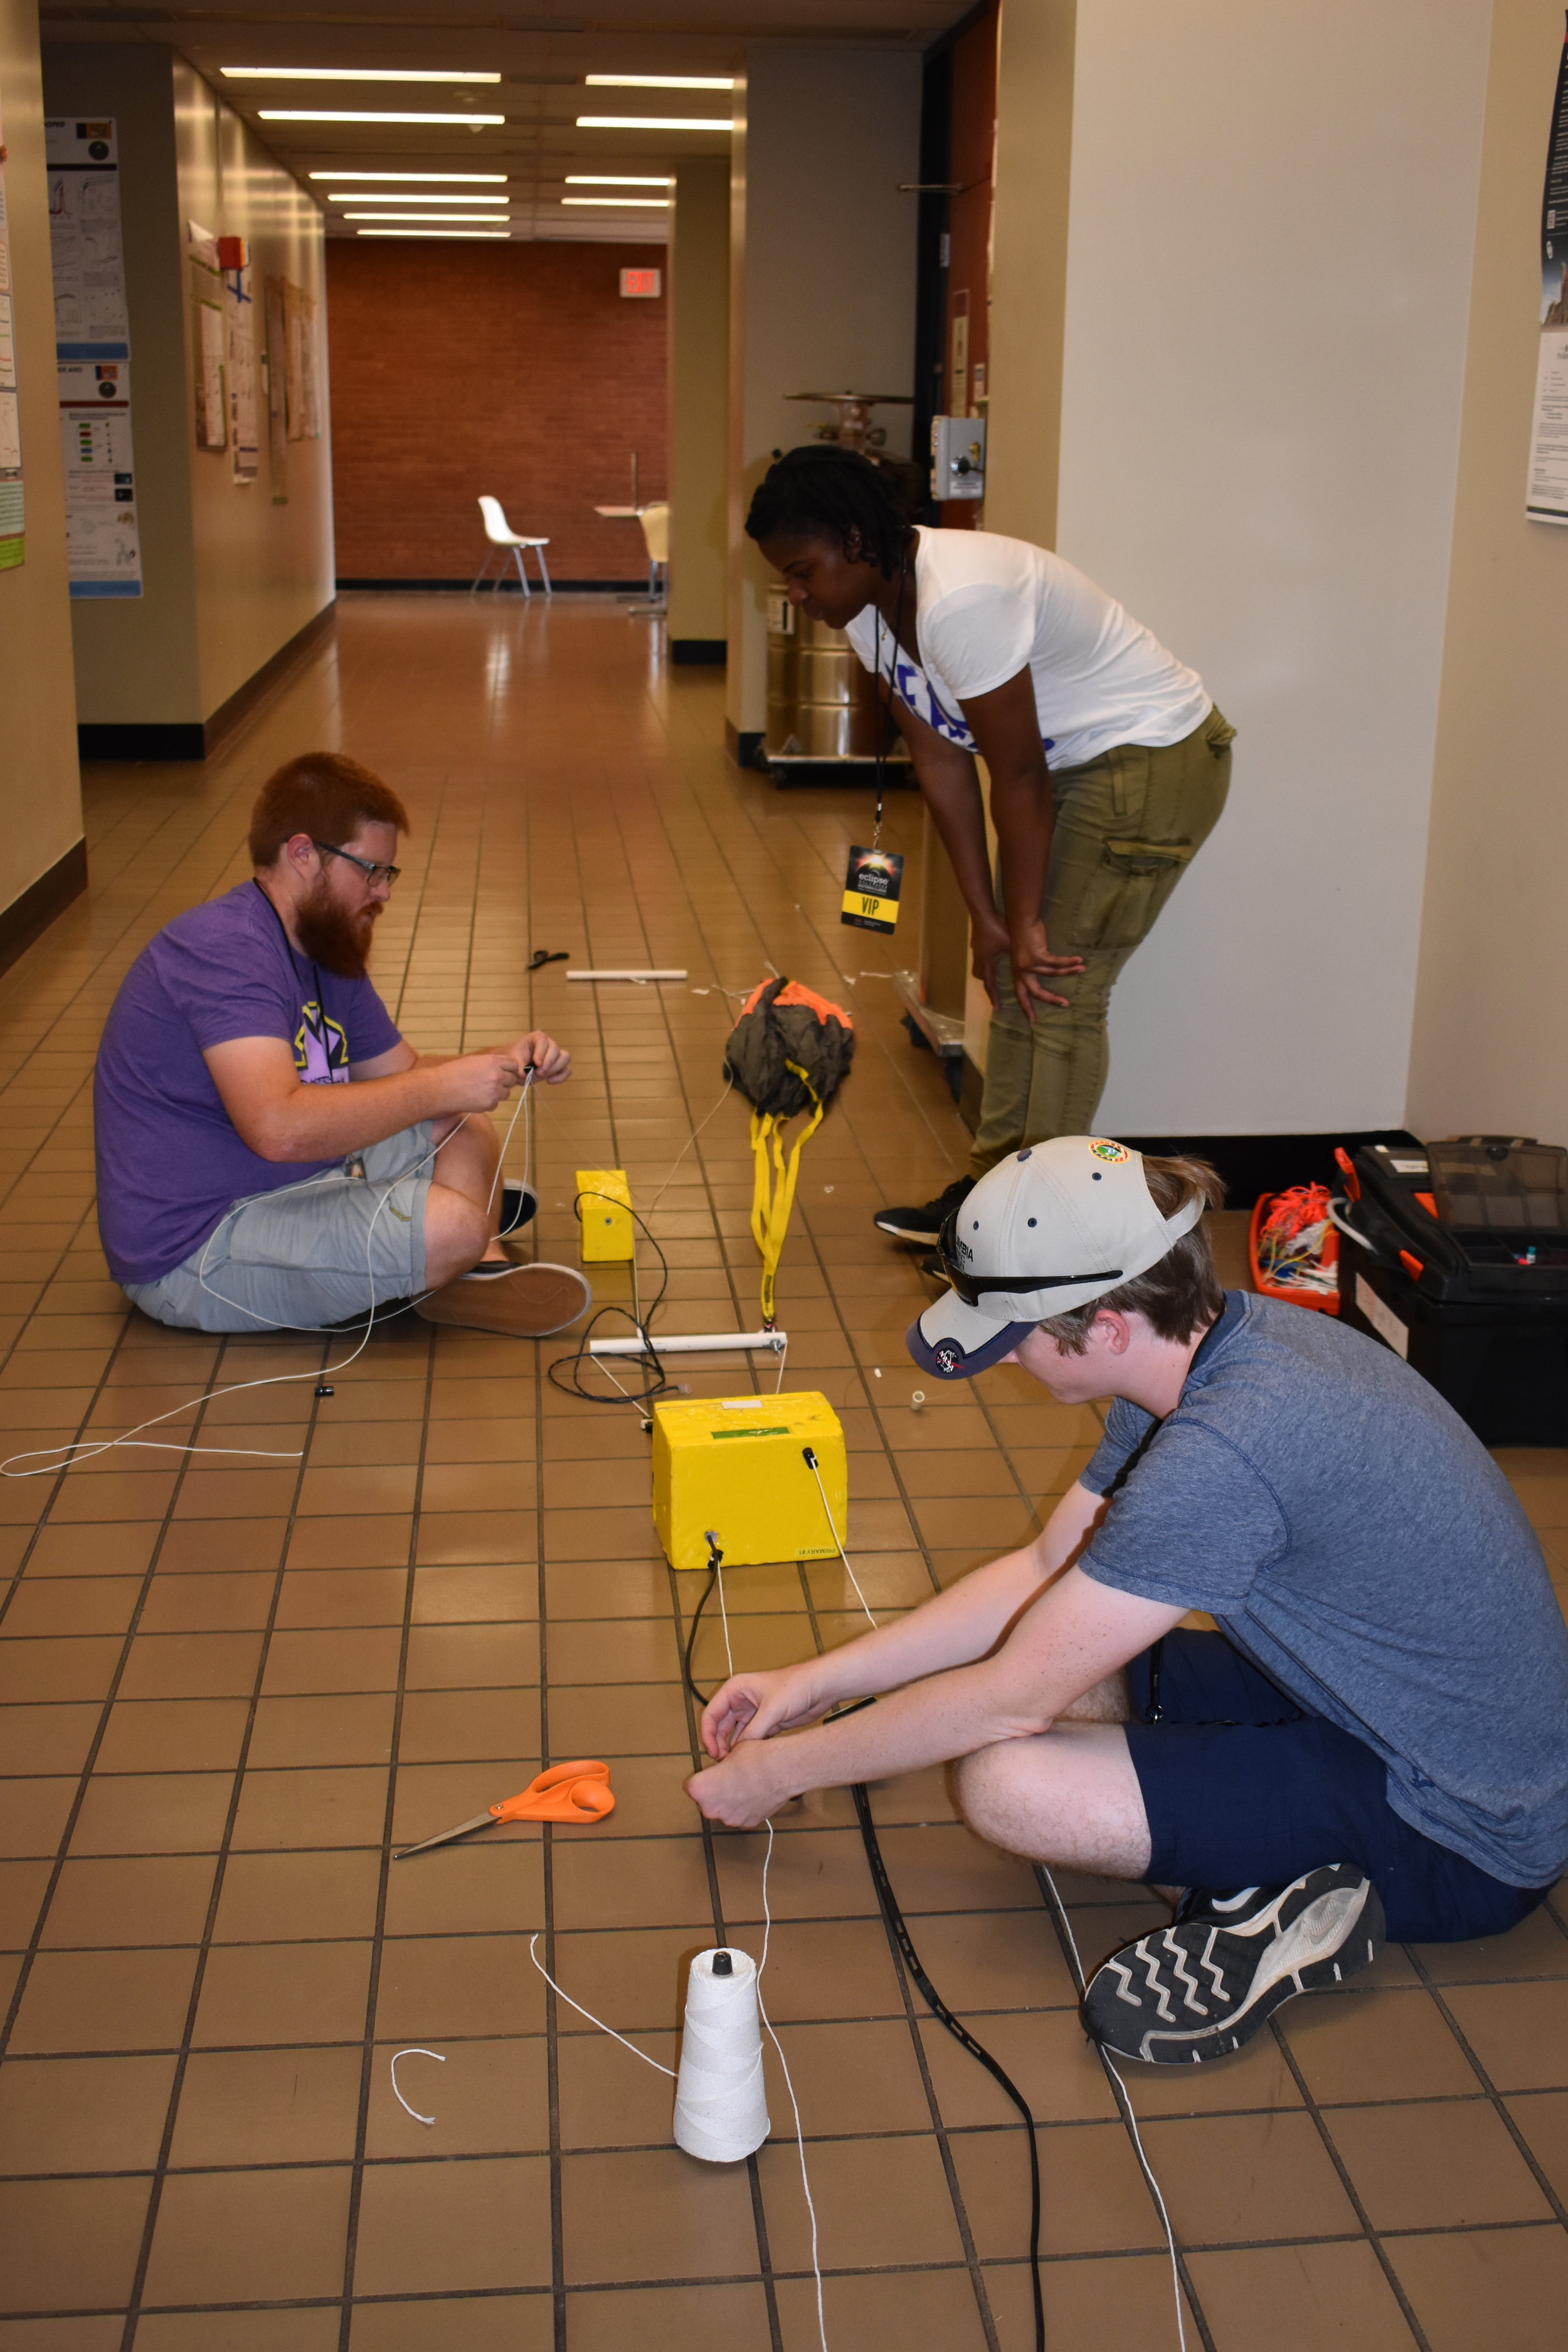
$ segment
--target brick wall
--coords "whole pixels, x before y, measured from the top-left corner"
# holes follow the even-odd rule
[[[477,496],[496,495],[515,531],[549,536],[547,559],[553,579],[638,579],[647,564],[637,523],[597,518],[595,504],[629,502],[631,450],[639,450],[644,499],[666,495],[667,301],[620,298],[619,269],[663,263],[662,248],[646,244],[443,243],[331,239],[326,249],[338,577],[352,579],[472,579],[485,550]]]

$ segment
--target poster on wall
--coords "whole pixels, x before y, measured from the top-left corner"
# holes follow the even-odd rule
[[[1554,94],[1542,201],[1541,240],[1542,279],[1539,351],[1526,509],[1531,520],[1568,526],[1568,26],[1567,23]]]
[[[198,447],[220,451],[227,446],[225,319],[221,306],[203,297],[195,303],[195,436]]]
[[[286,380],[285,397],[288,438],[291,441],[321,436],[321,392],[314,299],[290,281],[284,281]]]
[[[288,502],[288,433],[286,394],[287,373],[286,344],[287,341],[285,289],[283,280],[268,276],[265,281],[265,341],[264,361],[268,430],[269,473],[273,504]]]
[[[4,128],[0,121],[0,572],[19,567],[25,560],[25,513],[18,398],[12,313],[8,224],[5,201]]]
[[[69,593],[73,600],[140,597],[142,588],[131,424],[130,367],[123,362],[76,362],[58,365],[61,443],[66,497]]]
[[[47,119],[45,126],[58,358],[63,362],[126,361],[130,352],[115,120]]]
[[[255,307],[251,286],[251,273],[248,264],[224,271],[226,340],[225,360],[235,481],[249,484],[257,479],[259,465]]]

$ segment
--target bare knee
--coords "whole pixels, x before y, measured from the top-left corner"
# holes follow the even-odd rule
[[[1011,1752],[1016,1743],[1004,1742],[973,1752],[957,1760],[953,1768],[954,1794],[961,1812],[968,1826],[990,1843],[1007,1845],[1005,1828],[1016,1812],[1016,1757]]]
[[[490,1241],[490,1220],[480,1204],[447,1186],[432,1184],[426,1197],[425,1225],[426,1280],[427,1287],[438,1287],[478,1265]]]

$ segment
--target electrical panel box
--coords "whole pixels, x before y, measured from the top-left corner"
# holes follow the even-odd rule
[[[708,1530],[712,1529],[727,1567],[837,1557],[838,1540],[847,1538],[847,1458],[842,1425],[824,1395],[808,1391],[774,1395],[655,1402],[653,1415],[653,1517],[669,1565],[679,1570],[703,1568],[709,1558]],[[816,1477],[803,1456],[807,1446],[814,1452],[834,1525],[830,1527]]]
[[[938,501],[980,499],[984,496],[987,423],[983,418],[938,415],[931,420],[931,499]]]
[[[581,1224],[580,1254],[583,1264],[632,1263],[636,1238],[627,1178],[620,1170],[580,1170],[576,1171],[577,1208]]]

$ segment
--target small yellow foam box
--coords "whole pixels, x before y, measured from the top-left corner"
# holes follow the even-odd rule
[[[581,1231],[580,1256],[583,1263],[630,1263],[634,1257],[635,1234],[629,1189],[626,1173],[618,1170],[580,1170],[575,1172]]]
[[[837,1557],[837,1536],[847,1537],[847,1463],[843,1427],[824,1395],[811,1391],[653,1404],[653,1517],[668,1559],[675,1570],[699,1570],[709,1560],[708,1529],[714,1530],[727,1567]],[[803,1456],[808,1444],[815,1454],[835,1526],[829,1527],[816,1476]]]

